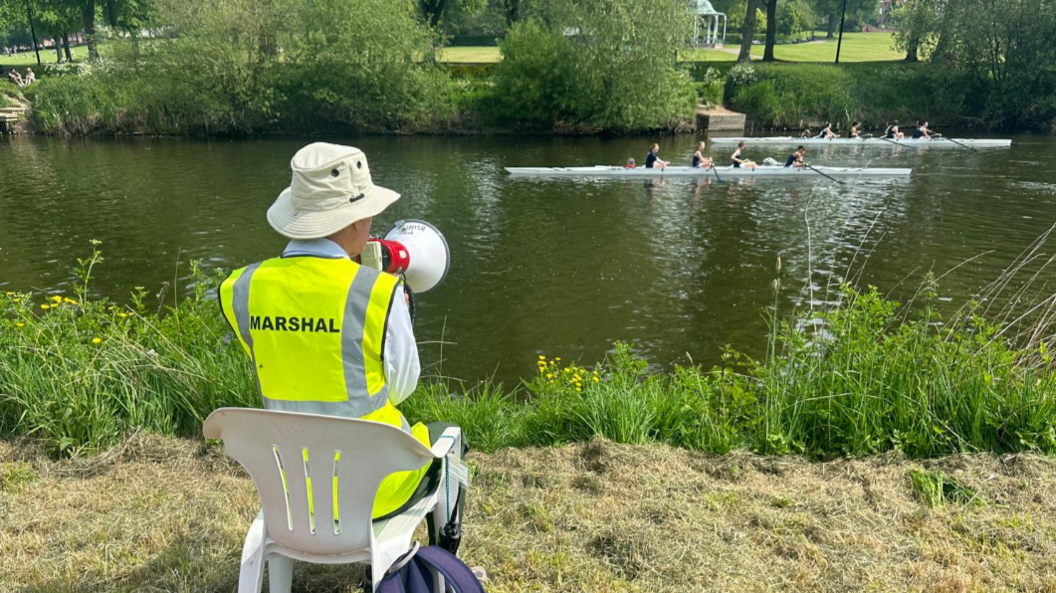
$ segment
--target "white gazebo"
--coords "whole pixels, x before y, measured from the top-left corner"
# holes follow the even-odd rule
[[[694,45],[719,46],[724,44],[726,35],[727,17],[725,13],[717,12],[709,0],[689,0],[689,12],[695,16],[694,25],[693,41]],[[703,43],[701,37],[701,31],[702,27],[704,30]],[[721,20],[722,30],[720,36],[719,29]]]

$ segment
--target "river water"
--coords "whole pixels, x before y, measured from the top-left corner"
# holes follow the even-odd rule
[[[450,242],[453,263],[445,286],[421,298],[416,332],[429,373],[471,380],[495,377],[508,383],[532,373],[538,354],[591,363],[602,358],[616,340],[628,341],[657,368],[691,361],[712,365],[726,343],[758,355],[766,345],[765,307],[773,303],[776,261],[781,258],[779,309],[784,312],[833,300],[830,286],[846,278],[877,286],[901,299],[913,292],[929,269],[942,276],[940,295],[953,306],[965,303],[1056,221],[1056,137],[1015,136],[1012,149],[825,148],[807,154],[813,164],[913,167],[912,179],[863,181],[840,186],[824,179],[786,181],[644,180],[626,181],[510,179],[502,167],[620,164],[630,155],[642,162],[651,138],[488,137],[484,138],[381,137],[331,138],[366,150],[375,181],[405,196],[373,223],[378,233],[400,218],[423,218],[440,227]],[[106,262],[96,271],[95,292],[120,299],[138,285],[155,291],[166,280],[186,291],[187,260],[198,259],[208,268],[233,268],[280,253],[285,243],[266,223],[265,210],[289,181],[288,162],[305,140],[209,141],[173,139],[73,140],[19,137],[0,140],[0,290],[69,291],[76,258],[90,253],[92,239],[101,240]],[[662,158],[687,162],[697,139],[683,136],[660,139]],[[745,152],[748,158],[784,160],[787,148],[754,147]]]

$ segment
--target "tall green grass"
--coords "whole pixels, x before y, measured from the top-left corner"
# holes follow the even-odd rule
[[[539,371],[516,386],[484,384],[469,389],[453,381],[427,381],[400,407],[412,421],[446,420],[461,424],[472,444],[485,451],[508,446],[546,446],[601,437],[623,443],[660,443],[716,453],[745,449],[768,454],[801,454],[816,458],[871,455],[896,449],[916,458],[968,451],[1056,453],[1056,381],[1050,352],[1055,312],[1052,296],[1041,300],[1027,314],[972,306],[942,315],[931,282],[907,305],[884,298],[875,288],[835,287],[840,305],[827,310],[772,314],[768,354],[758,361],[729,348],[715,368],[683,367],[656,374],[625,345],[618,345],[610,357],[590,368],[547,357],[537,361]],[[142,290],[124,308],[89,295],[88,286],[102,259],[97,251],[78,265],[79,289],[73,295],[2,294],[0,306],[0,433],[41,437],[55,454],[72,455],[95,452],[137,429],[188,436],[199,435],[202,420],[216,407],[259,405],[249,366],[210,294],[218,278],[195,273],[195,291],[160,311],[147,309]],[[1012,285],[1011,276],[999,279],[987,294],[994,300]],[[1020,287],[1011,300],[1022,301],[1030,288]]]

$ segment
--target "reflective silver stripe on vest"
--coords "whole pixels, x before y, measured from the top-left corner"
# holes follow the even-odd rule
[[[357,417],[369,414],[384,406],[388,398],[388,389],[387,385],[378,393],[371,397],[368,391],[364,360],[363,343],[366,318],[372,290],[382,272],[360,265],[348,292],[341,331],[342,356],[346,389],[352,411]]]
[[[232,286],[232,309],[235,316],[239,334],[250,350],[254,377],[258,392],[263,396],[258,375],[252,336],[250,330],[249,296],[252,277],[261,264],[259,262],[248,266]]]

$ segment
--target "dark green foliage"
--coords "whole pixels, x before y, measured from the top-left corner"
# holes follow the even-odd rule
[[[637,3],[613,5],[605,0],[595,0],[573,3],[550,0],[534,4],[532,20],[514,26],[501,44],[504,59],[495,69],[496,116],[511,124],[539,129],[620,130],[639,130],[667,128],[691,117],[695,95],[688,75],[674,66],[676,53],[688,37],[691,26],[685,11],[666,3]]]
[[[936,129],[948,126],[963,127],[978,125],[978,120],[966,117],[963,106],[971,88],[967,80],[929,65],[916,65],[892,63],[863,63],[838,65],[806,64],[758,64],[736,67],[730,71],[725,89],[726,103],[730,108],[746,112],[755,123],[764,126],[787,127],[815,126],[825,122],[834,122],[842,132],[854,121],[862,121],[867,127],[882,128],[890,121],[912,122],[919,119],[927,119]]]

